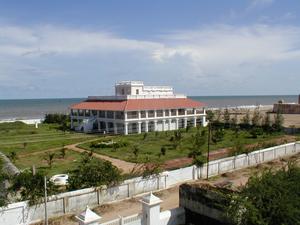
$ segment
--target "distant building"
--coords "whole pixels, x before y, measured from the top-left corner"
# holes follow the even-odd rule
[[[181,94],[174,94],[172,86],[144,86],[143,82],[139,81],[123,81],[115,84],[115,96],[90,96],[84,101],[71,106],[71,128],[78,131],[89,132],[98,132],[120,134],[128,134],[155,131],[160,131],[175,130],[180,128],[184,128],[188,126],[195,126],[199,125],[206,126],[206,115],[203,103],[192,100]]]
[[[277,103],[276,102],[273,106],[273,112],[277,113],[278,112],[282,113],[283,114],[300,114],[300,94],[298,98],[298,103],[284,103],[282,100]]]

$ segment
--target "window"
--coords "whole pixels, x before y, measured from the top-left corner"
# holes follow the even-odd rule
[[[136,89],[136,95],[139,95],[139,89]]]
[[[123,87],[121,91],[122,95],[125,95],[125,91]]]

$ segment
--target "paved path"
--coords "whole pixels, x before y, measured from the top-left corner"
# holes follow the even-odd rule
[[[133,171],[133,170],[137,168],[138,164],[134,163],[128,162],[114,158],[96,153],[93,153],[93,157],[100,159],[106,160],[110,162],[114,165],[120,169],[125,173],[129,173]],[[65,147],[68,149],[81,153],[85,152],[89,152],[90,151],[77,147],[78,144],[82,144],[80,143],[75,143],[77,144],[66,145]]]
[[[93,157],[100,159],[106,160],[110,162],[115,166],[122,170],[125,173],[129,173],[138,168],[139,166],[139,164],[128,162],[114,158],[96,153],[93,153]],[[67,145],[64,146],[66,149],[81,153],[85,152],[89,152],[90,151],[77,147],[77,145],[82,144],[84,143],[98,140],[99,138],[96,139],[88,140],[83,142]],[[22,153],[18,156],[22,157],[26,157],[32,155],[36,155],[48,152],[60,150],[62,148],[60,147],[56,147],[58,148],[53,148],[31,153],[26,154],[22,154]]]

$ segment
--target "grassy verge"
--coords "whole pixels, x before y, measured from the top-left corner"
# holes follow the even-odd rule
[[[179,146],[175,148],[170,140],[174,133],[173,131],[162,132],[148,133],[146,137],[142,134],[123,136],[119,136],[112,138],[103,138],[95,143],[107,142],[112,140],[117,143],[126,143],[126,146],[117,148],[107,147],[94,147],[91,141],[78,146],[87,150],[92,150],[97,153],[132,162],[139,162],[150,161],[154,162],[158,160],[164,161],[187,156],[190,150],[189,149],[193,146],[194,136],[197,130],[194,127],[187,132],[182,129],[182,139]],[[256,138],[252,138],[248,131],[239,131],[239,139],[246,145],[267,141],[283,137],[282,133],[265,134],[261,135]],[[211,150],[213,150],[235,146],[236,140],[236,136],[235,132],[229,129],[225,129],[225,134],[222,140],[216,143],[211,145]],[[163,146],[167,149],[165,155],[161,155],[161,149]],[[138,153],[134,155],[134,146],[138,146]],[[201,129],[207,129],[206,127]]]
[[[10,152],[14,151],[18,154],[25,154],[42,151],[47,149],[61,147],[70,144],[77,143],[95,138],[97,136],[91,135],[82,134],[71,132],[63,132],[57,129],[59,125],[55,125],[42,124],[37,128],[33,125],[27,125],[23,123],[19,122],[13,123],[4,123],[0,124],[0,149],[3,153],[8,155]]]
[[[70,170],[75,169],[78,164],[79,163],[82,156],[81,154],[70,150],[67,150],[65,155],[63,159],[61,153],[59,150],[55,151],[54,150],[55,156],[51,168],[47,162],[46,157],[47,159],[47,153],[42,153],[34,155],[32,155],[29,157],[24,156],[24,157],[21,156],[17,158],[15,162],[14,162],[17,167],[22,170],[25,169],[31,169],[33,165],[34,165],[37,170],[41,170],[47,174],[49,176],[55,175],[56,174],[65,173]]]

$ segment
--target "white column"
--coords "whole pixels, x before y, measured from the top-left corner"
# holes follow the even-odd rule
[[[165,117],[165,110],[163,110],[163,117]]]
[[[119,133],[117,131],[117,124],[118,123],[114,122],[114,134],[115,134]]]
[[[180,119],[176,118],[176,129],[180,128],[179,127],[179,120]]]
[[[162,130],[164,131],[168,130],[165,128],[166,124],[166,120],[164,120],[166,119],[162,120]]]
[[[145,121],[145,132],[148,132],[149,121],[147,121],[149,120]]]
[[[108,122],[106,120],[105,125],[106,123],[106,133],[110,133],[109,132]]]
[[[126,122],[127,118],[127,112],[124,112],[124,119]]]
[[[171,109],[169,109],[169,116],[173,116],[171,114]]]
[[[73,122],[73,118],[71,116],[71,129],[75,128],[74,127]]]
[[[176,116],[178,116],[178,109],[176,109]]]
[[[154,118],[158,117],[157,116],[157,113],[155,109],[154,111]]]
[[[148,111],[146,109],[145,113],[145,117],[148,118]]]
[[[169,125],[168,130],[171,130],[171,125],[172,119],[168,119],[168,127]]]
[[[188,127],[187,126],[187,118],[185,116],[184,121],[184,128]]]
[[[142,212],[143,214],[142,225],[157,225],[161,224],[160,219],[160,203],[162,202],[159,198],[152,194],[152,192],[148,195],[142,198],[141,202],[142,204]]]
[[[105,115],[104,115],[106,119],[107,117],[107,111],[104,111]]]
[[[141,117],[141,111],[138,111],[138,118],[140,121]]]
[[[202,126],[206,127],[207,125],[206,120],[206,116],[202,116]]]
[[[142,122],[139,121],[138,124],[138,132],[140,135],[141,131],[141,126]]]
[[[99,119],[97,119],[98,127],[98,131],[100,131],[100,123]]]
[[[154,120],[154,131],[157,131],[157,120]]]
[[[162,120],[163,122],[163,131],[164,131],[168,130],[166,128],[166,120]]]
[[[194,127],[198,126],[197,125],[197,117],[194,117]]]
[[[124,123],[124,134],[127,135],[128,135],[128,123],[126,123],[128,122]]]

